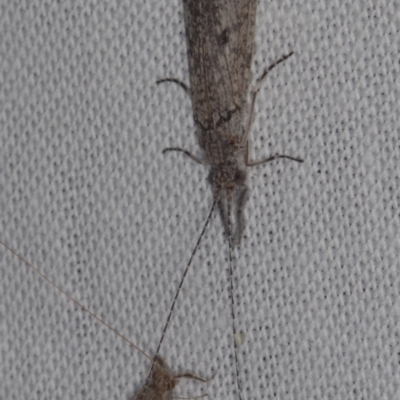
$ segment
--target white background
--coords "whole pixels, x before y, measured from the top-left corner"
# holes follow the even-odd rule
[[[254,159],[281,152],[306,159],[304,165],[281,160],[250,171],[251,196],[247,206],[247,229],[235,262],[238,326],[247,335],[239,354],[243,399],[399,399],[400,287],[399,137],[400,7],[390,0],[304,1],[261,0],[258,8],[256,46],[252,70],[254,80],[270,63],[293,50],[296,54],[272,72],[259,95],[252,134]],[[182,146],[199,155],[189,97],[175,84],[156,85],[155,80],[171,76],[189,82],[181,1],[148,0],[62,0],[0,1],[0,239],[148,353],[155,351],[174,293],[212,202],[206,169],[177,153],[160,154],[165,146]],[[0,250],[1,281],[0,336],[0,399],[129,399],[143,383],[149,366],[148,360],[75,306],[2,246]],[[237,399],[232,353],[232,336],[228,292],[227,247],[218,215],[213,217],[188,276],[160,353],[175,373],[188,370],[205,377],[218,373],[208,385],[182,381],[176,393],[186,397],[208,392],[210,399]]]

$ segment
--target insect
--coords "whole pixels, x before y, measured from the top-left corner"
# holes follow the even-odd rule
[[[302,162],[299,158],[277,154],[255,162],[249,159],[249,141],[256,97],[268,73],[275,67],[293,55],[293,51],[284,56],[265,69],[250,92],[250,104],[247,108],[247,99],[250,81],[250,72],[255,32],[255,20],[257,0],[183,0],[190,79],[190,89],[185,83],[173,78],[158,80],[157,83],[172,82],[179,84],[190,96],[198,141],[203,153],[203,157],[197,157],[187,150],[175,147],[166,148],[163,152],[180,151],[198,163],[211,166],[208,179],[212,186],[214,203],[218,206],[225,232],[235,244],[240,244],[245,225],[244,208],[248,195],[246,167],[253,167],[281,158]]]
[[[184,378],[196,380],[205,383],[214,377],[208,379],[204,379],[188,372],[174,375],[170,370],[164,360],[158,355],[152,358],[130,340],[107,323],[56,284],[46,276],[37,268],[27,260],[1,241],[0,244],[30,268],[44,280],[55,288],[92,317],[105,326],[114,333],[148,359],[154,366],[150,379],[146,383],[147,388],[145,392],[142,388],[131,400],[161,400],[173,398],[173,390],[178,383],[180,378]],[[196,397],[204,397],[204,395]]]
[[[185,373],[178,375],[173,375],[166,364],[160,356],[156,356],[153,361],[154,367],[150,378],[143,389],[134,396],[132,400],[145,400],[171,399],[173,390],[176,385],[179,378],[187,378],[204,382],[208,381],[189,373]]]
[[[239,246],[245,229],[244,209],[248,197],[247,168],[257,166],[282,158],[302,163],[300,158],[278,154],[255,161],[249,159],[249,140],[257,95],[269,72],[278,65],[292,56],[293,52],[282,57],[266,68],[250,90],[251,66],[254,43],[257,0],[183,0],[183,6],[190,80],[190,87],[178,79],[170,78],[158,80],[157,84],[168,82],[177,84],[187,92],[191,99],[193,116],[198,142],[203,154],[199,157],[187,150],[177,147],[166,148],[163,152],[177,151],[183,153],[197,163],[209,166],[210,170],[208,179],[213,191],[213,204],[193,250],[172,304],[158,349],[159,350],[179,293],[199,244],[215,208],[218,208],[229,245],[230,289],[233,338],[238,337],[236,332],[233,287],[232,249],[234,245]],[[236,364],[237,383],[240,397],[240,388],[237,353],[237,342],[233,339]]]

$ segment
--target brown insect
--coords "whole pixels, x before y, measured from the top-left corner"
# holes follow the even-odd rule
[[[254,86],[250,89],[252,56],[254,45],[257,0],[183,0],[183,7],[190,81],[190,87],[180,80],[173,78],[158,80],[157,83],[172,82],[182,87],[190,96],[197,140],[202,152],[202,156],[197,156],[185,149],[174,147],[166,148],[163,152],[176,151],[181,152],[196,162],[210,167],[208,179],[213,191],[213,204],[190,257],[171,307],[156,354],[159,351],[181,288],[203,235],[215,208],[219,209],[223,227],[229,243],[230,290],[233,337],[237,336],[234,305],[232,255],[233,245],[239,245],[245,229],[245,219],[244,212],[249,190],[247,184],[247,168],[264,164],[280,158],[300,162],[304,160],[286,155],[278,154],[259,160],[249,160],[249,139],[257,95],[268,73],[291,56],[292,52],[280,58],[267,68],[256,81]],[[237,343],[233,339],[239,399],[241,395],[238,367]]]
[[[143,389],[134,396],[132,400],[168,400],[174,398],[173,391],[178,382],[178,379],[185,378],[196,380],[203,382],[208,382],[209,379],[206,380],[187,372],[179,375],[173,375],[164,361],[160,356],[156,356],[153,361],[153,369],[151,375]],[[207,395],[203,395],[202,397]]]
[[[240,244],[245,227],[244,209],[248,197],[247,174],[247,167],[254,167],[281,158],[302,162],[299,158],[279,154],[253,161],[249,159],[249,140],[256,98],[262,84],[270,71],[291,56],[292,52],[276,61],[263,72],[250,91],[251,64],[254,45],[257,0],[183,0],[190,82],[190,87],[177,79],[163,79],[156,82],[172,82],[178,84],[190,95],[197,138],[203,154],[199,157],[184,149],[173,147],[168,148],[163,151],[180,151],[198,163],[210,166],[209,181],[212,187],[214,203],[218,206],[226,235],[236,244]],[[247,102],[249,91],[251,100]]]

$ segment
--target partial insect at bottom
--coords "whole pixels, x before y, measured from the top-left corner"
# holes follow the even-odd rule
[[[208,382],[209,379],[206,380],[197,376],[187,372],[182,374],[174,375],[172,373],[162,358],[158,355],[154,360],[152,372],[145,385],[131,400],[166,400],[173,399],[173,391],[180,378],[184,378],[196,380],[202,382]],[[204,395],[198,397],[204,397]]]

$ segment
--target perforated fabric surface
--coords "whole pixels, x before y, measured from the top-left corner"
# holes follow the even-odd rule
[[[400,399],[400,325],[399,98],[400,3],[387,0],[303,1],[262,0],[258,6],[256,44],[252,69],[253,83],[266,66],[293,50],[296,54],[272,71],[258,97],[252,135],[253,159],[280,152],[304,158],[304,164],[281,160],[250,170],[251,195],[246,208],[247,226],[241,248],[234,251],[237,324],[246,339],[239,349],[239,368],[243,399]],[[181,1],[148,0],[45,0],[0,1],[0,240],[31,262],[52,280],[152,356],[156,350],[173,296],[213,201],[206,168],[177,153],[161,154],[164,147],[181,146],[199,155],[189,97],[176,84],[155,85],[156,79],[172,77],[189,82]],[[130,399],[144,382],[149,366],[147,359],[72,303],[32,271],[12,253],[1,246],[0,327],[0,398],[9,400]],[[182,380],[175,390],[178,397],[208,394],[210,399],[238,399],[234,365],[229,295],[228,251],[218,214],[213,217],[187,276],[160,353],[175,373],[190,371],[204,377],[216,376],[207,384]]]

